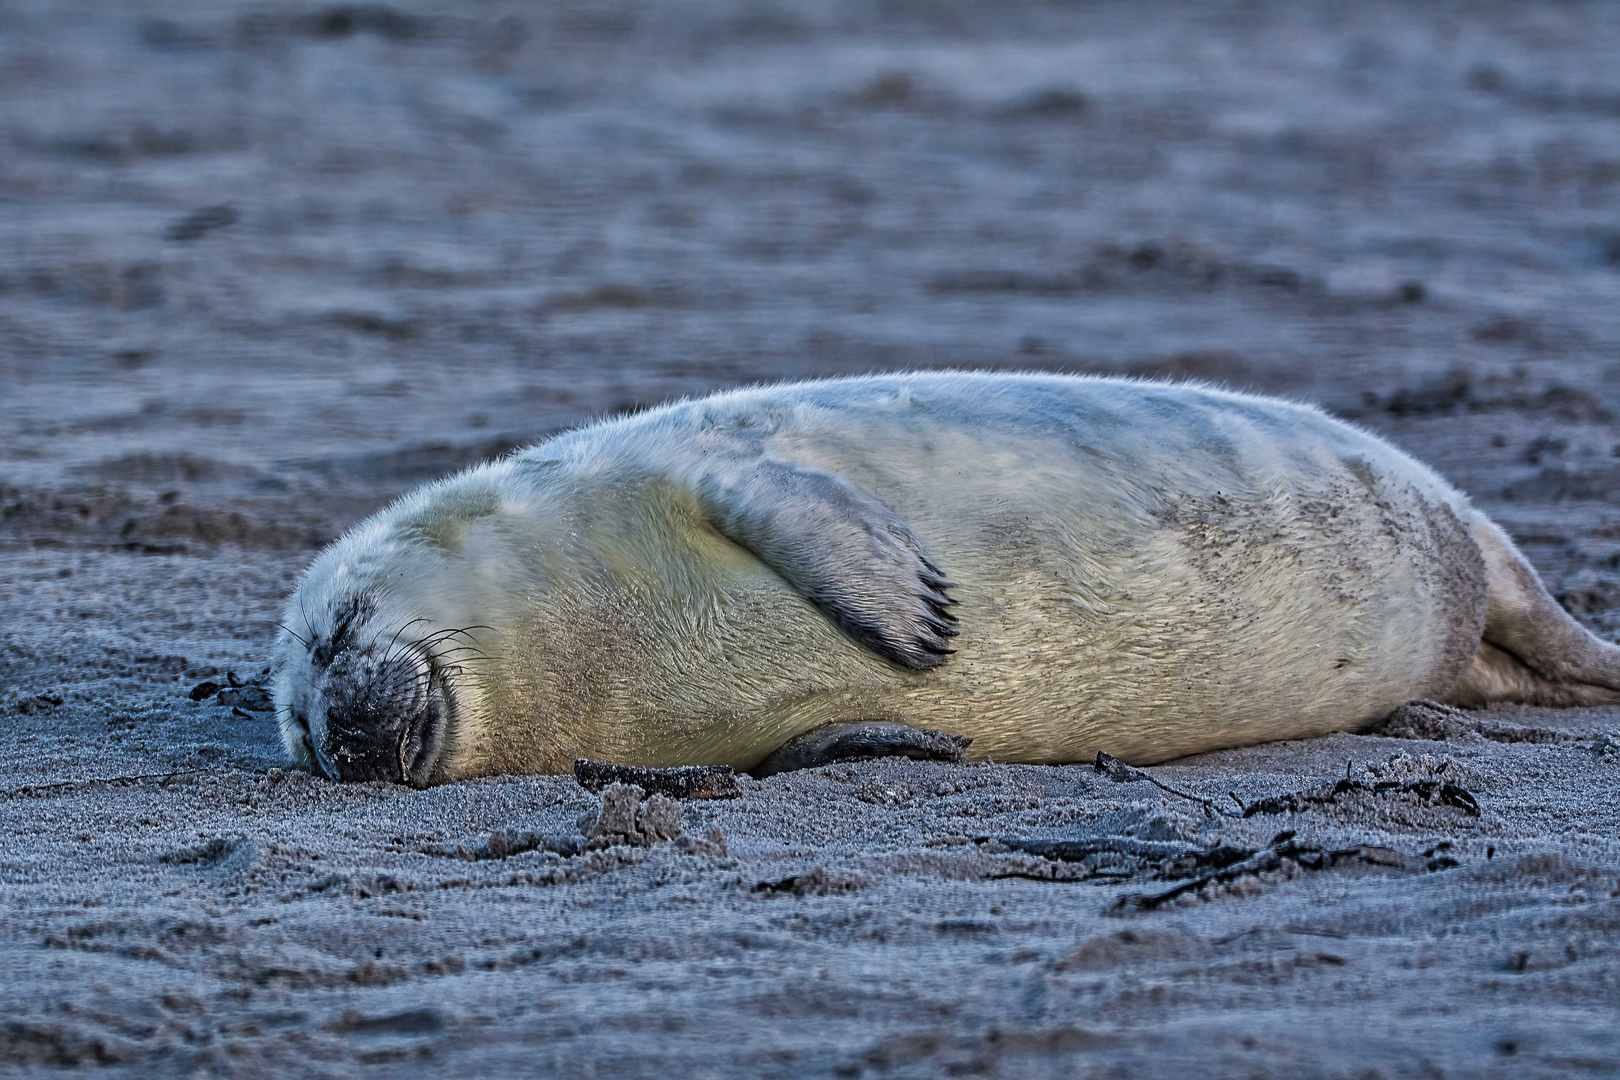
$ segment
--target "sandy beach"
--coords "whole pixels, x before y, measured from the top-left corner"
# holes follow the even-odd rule
[[[42,1077],[91,1068],[110,1076],[1094,1077],[1507,1077],[1620,1075],[1620,709],[1408,711],[1380,731],[1222,751],[1143,770],[874,761],[741,781],[738,798],[682,802],[677,838],[633,845],[587,835],[603,800],[568,777],[495,777],[429,789],[328,782],[291,768],[256,695],[283,598],[321,546],[413,485],[597,417],[749,382],[916,368],[1032,369],[1193,378],[1314,401],[1433,465],[1511,532],[1564,607],[1609,641],[1620,631],[1620,6],[1581,4],[618,2],[353,5],[0,0],[0,972],[0,1073]]]

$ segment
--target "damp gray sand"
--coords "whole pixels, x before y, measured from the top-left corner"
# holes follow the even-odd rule
[[[1126,1076],[1423,1077],[1615,1074],[1620,1059],[1620,710],[1408,711],[1381,732],[1225,751],[1146,770],[878,761],[738,781],[736,798],[686,801],[610,786],[612,806],[568,777],[498,777],[424,791],[325,782],[286,769],[256,686],[281,598],[320,545],[408,486],[596,415],[755,380],[942,365],[1188,376],[1307,398],[1386,435],[1461,486],[1514,535],[1566,607],[1612,641],[1620,630],[1620,13],[1605,5],[615,3],[341,6],[183,2],[92,5],[17,1],[0,8],[0,1072],[44,1076],[97,1066],[109,1075]]]

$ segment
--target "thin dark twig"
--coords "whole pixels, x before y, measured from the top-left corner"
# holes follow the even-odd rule
[[[163,773],[125,775],[106,777],[96,777],[43,784],[29,785],[7,790],[0,790],[0,798],[8,798],[31,795],[100,784],[121,784],[136,783],[153,779],[166,781],[176,777],[216,771],[212,769],[189,769]]]
[[[1221,809],[1212,801],[1188,792],[1181,791],[1164,783],[1145,771],[1128,765],[1099,750],[1094,765],[1096,772],[1106,775],[1117,782],[1128,782],[1144,780],[1168,793],[1200,804],[1210,818],[1232,816]]]
[[[999,880],[1016,879],[1029,880],[1047,883],[1081,883],[1101,878],[1116,879],[1125,879],[1133,876],[1133,871],[1096,870],[1083,875],[1060,877],[1052,875],[1043,875],[1026,871],[1010,871],[988,875],[987,880]]]

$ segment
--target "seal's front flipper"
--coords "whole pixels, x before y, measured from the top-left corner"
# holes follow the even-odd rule
[[[947,642],[958,633],[947,589],[952,585],[927,556],[912,529],[884,504],[838,476],[786,463],[758,459],[705,470],[695,486],[708,518],[724,535],[756,555],[855,639],[897,663],[917,670],[939,666],[952,651]]]
[[[753,772],[760,777],[833,763],[895,757],[956,763],[965,761],[970,738],[888,722],[869,721],[827,725],[793,739],[769,756]]]

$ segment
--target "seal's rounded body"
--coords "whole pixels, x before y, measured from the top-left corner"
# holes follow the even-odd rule
[[[292,755],[330,774],[430,782],[496,772],[562,772],[579,756],[652,766],[720,762],[748,769],[791,739],[829,723],[880,719],[971,736],[973,756],[1020,762],[1088,761],[1098,750],[1141,764],[1216,748],[1362,728],[1419,696],[1472,704],[1501,698],[1563,704],[1620,700],[1620,650],[1595,640],[1552,603],[1509,541],[1445,481],[1380,439],[1303,405],[1194,385],[1049,375],[915,374],[771,386],[678,403],[580,429],[418,490],[357,527],[318,558],[291,601],[279,648],[276,698]]]

